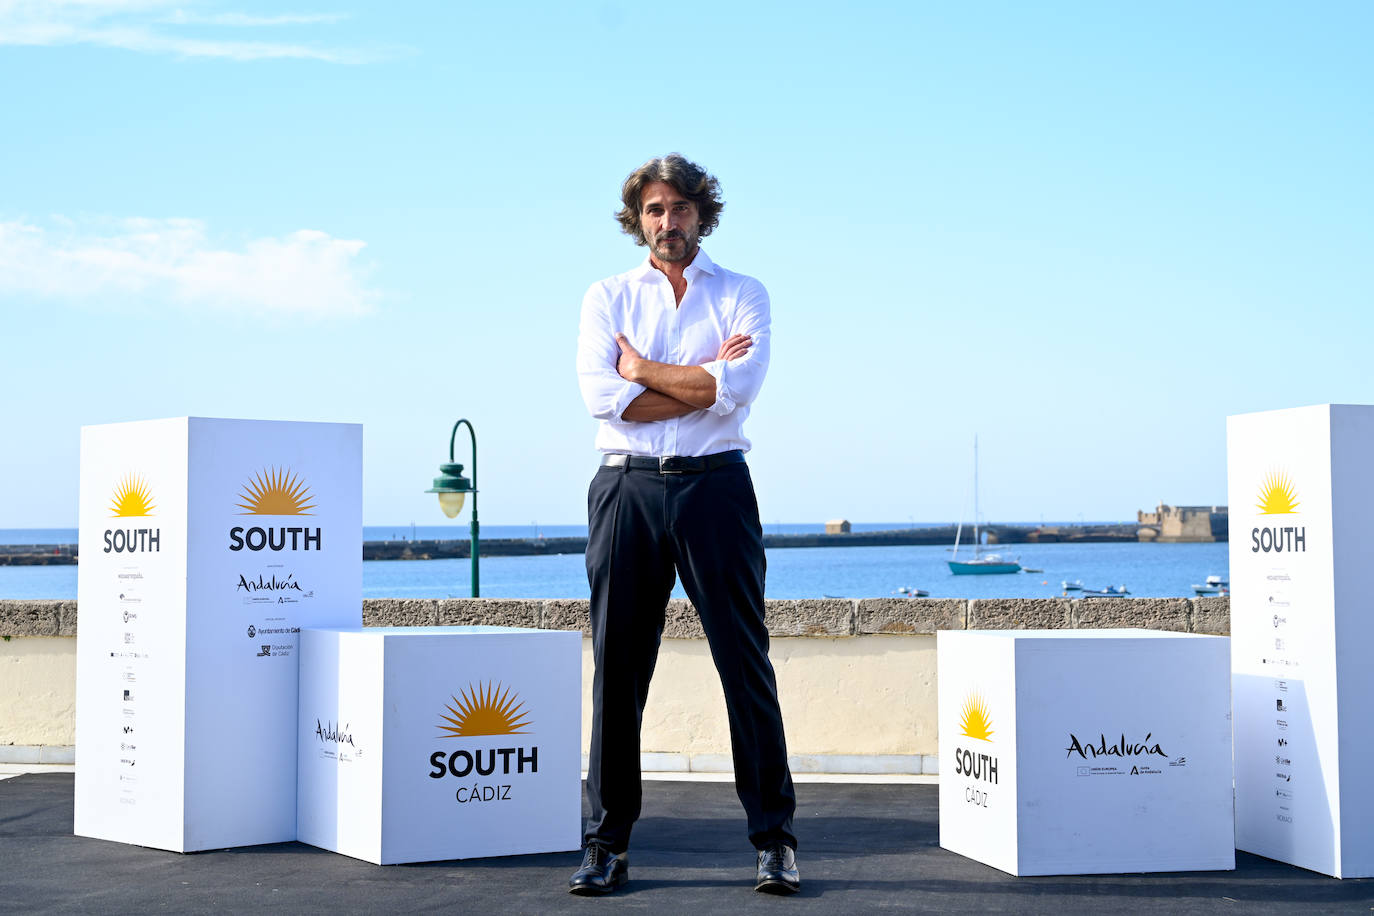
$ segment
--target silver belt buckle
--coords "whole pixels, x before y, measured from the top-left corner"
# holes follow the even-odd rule
[[[673,461],[676,456],[659,456],[659,472],[661,475],[666,474],[683,474],[682,468],[674,468],[669,466],[669,462]]]

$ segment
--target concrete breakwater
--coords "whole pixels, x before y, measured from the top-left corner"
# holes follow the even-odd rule
[[[77,562],[77,544],[63,544],[61,545],[0,545],[0,566],[72,565]]]
[[[940,526],[843,533],[764,534],[766,548],[847,547],[925,545],[953,545],[958,526]],[[1137,540],[1137,526],[1133,524],[1061,526],[1049,529],[1032,526],[991,525],[982,527],[989,544],[1133,542]],[[470,542],[466,539],[414,539],[363,542],[363,560],[416,560],[466,558],[470,556]],[[481,539],[481,556],[532,556],[585,553],[586,537]],[[0,545],[0,566],[43,565],[72,565],[78,562],[78,549],[76,544],[47,545]],[[963,543],[971,543],[971,530],[963,532]]]
[[[920,528],[838,534],[815,533],[811,534],[764,535],[765,548],[843,547],[953,544],[955,526],[943,526],[936,528]],[[392,560],[466,558],[470,556],[470,541],[456,540],[371,541],[363,543],[364,560]],[[585,537],[480,540],[481,556],[517,556],[585,553],[587,541]]]

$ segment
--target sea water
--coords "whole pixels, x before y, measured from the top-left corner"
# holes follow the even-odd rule
[[[972,598],[1053,597],[1063,595],[1063,581],[1078,582],[1091,589],[1125,585],[1133,597],[1192,597],[1192,585],[1203,583],[1208,575],[1228,576],[1228,544],[1059,543],[1006,545],[995,548],[1004,556],[1044,572],[978,576],[953,576],[949,571],[950,548],[942,546],[776,548],[767,551],[767,597],[786,599],[833,597],[863,598],[896,596],[902,588],[927,590],[932,597]],[[480,559],[481,595],[495,598],[586,598],[589,594],[583,554],[551,556],[485,557]],[[468,597],[470,585],[470,562],[467,558],[417,561],[367,561],[363,563],[363,596],[398,598]],[[77,566],[0,567],[0,599],[76,599]],[[492,526],[481,531],[484,538],[585,536],[585,526]],[[68,528],[39,531],[0,530],[0,543],[71,543],[77,534]],[[412,538],[411,526],[366,527],[365,540]],[[465,527],[415,528],[415,537],[465,538]],[[767,533],[807,533],[824,529],[822,525],[766,525]],[[855,530],[886,530],[902,525],[854,525]],[[679,582],[672,594],[687,597]]]

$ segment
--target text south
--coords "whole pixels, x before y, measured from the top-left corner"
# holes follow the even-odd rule
[[[247,529],[235,527],[230,530],[230,551],[246,550],[259,551],[266,549],[274,551],[289,550],[321,550],[322,530],[317,527],[313,529],[302,527],[269,528],[255,527]]]

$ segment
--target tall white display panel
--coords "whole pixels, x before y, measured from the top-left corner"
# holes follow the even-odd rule
[[[301,626],[361,626],[361,429],[359,425],[179,418],[83,428],[80,488],[80,539],[75,830],[76,834],[180,851],[294,840],[296,833],[297,650]]]
[[[1232,663],[1236,768],[1236,836],[1239,849],[1339,877],[1374,876],[1374,783],[1367,772],[1374,745],[1374,666],[1368,657],[1374,641],[1374,588],[1369,577],[1374,566],[1374,406],[1323,405],[1228,417]]]

